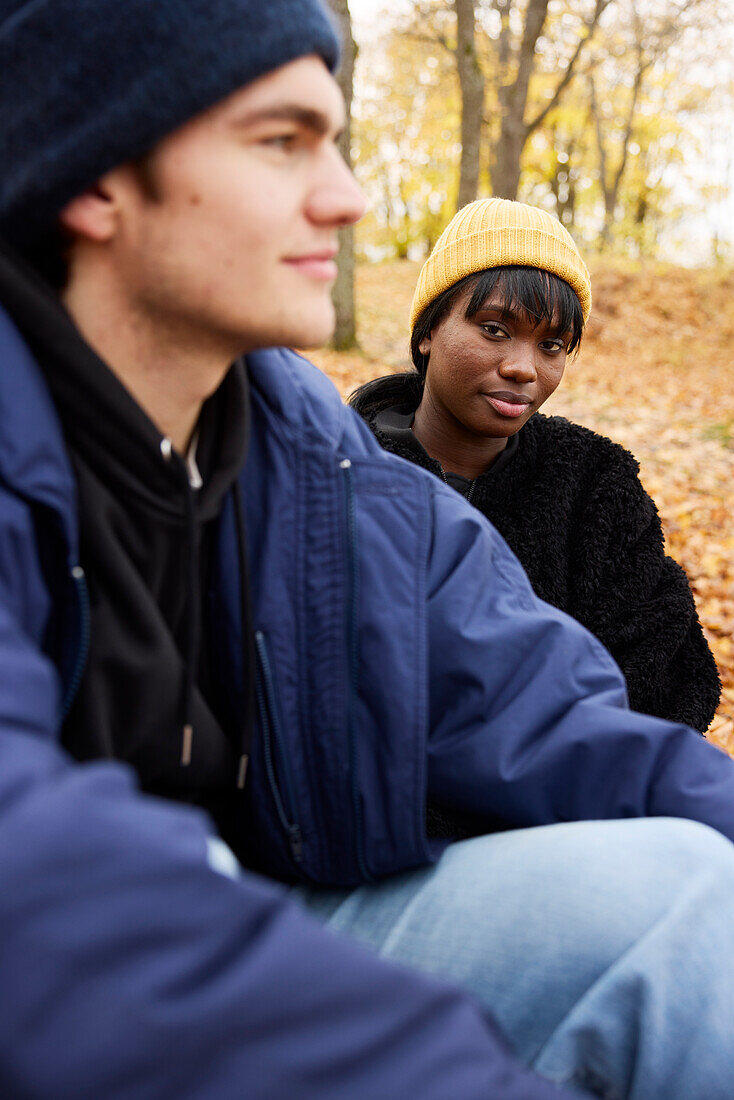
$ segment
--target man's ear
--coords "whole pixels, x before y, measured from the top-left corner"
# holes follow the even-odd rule
[[[113,197],[113,191],[106,187],[103,179],[98,183],[70,201],[62,210],[59,217],[62,228],[73,237],[101,243],[109,240],[114,236],[117,225],[117,205]]]
[[[430,352],[431,344],[431,336],[429,335],[424,337],[419,343],[419,350],[422,355],[429,356]]]

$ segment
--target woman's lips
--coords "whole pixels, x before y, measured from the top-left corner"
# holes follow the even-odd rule
[[[334,258],[335,252],[329,251],[327,252],[287,258],[283,261],[304,275],[317,280],[332,281],[337,277],[337,266]]]
[[[490,404],[501,416],[509,418],[516,418],[521,416],[527,411],[528,407],[531,403],[531,399],[522,395],[516,395],[509,393],[499,392],[501,393],[490,393],[484,395]]]

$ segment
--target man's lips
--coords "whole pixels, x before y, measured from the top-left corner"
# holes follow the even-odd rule
[[[335,261],[336,249],[330,248],[298,256],[286,257],[283,261],[302,274],[317,280],[332,281],[337,277],[337,266]]]
[[[525,395],[512,393],[511,391],[495,391],[484,395],[495,410],[502,416],[510,418],[516,418],[521,416],[527,411],[527,407],[531,404],[531,398]]]

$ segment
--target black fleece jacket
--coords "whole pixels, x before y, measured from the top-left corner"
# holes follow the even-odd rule
[[[703,635],[686,573],[665,553],[662,530],[655,504],[640,484],[636,459],[620,445],[564,418],[535,414],[517,435],[517,444],[474,482],[471,501],[501,533],[523,565],[538,596],[582,622],[608,648],[625,674],[631,708],[706,730],[719,702],[721,686],[715,662]],[[404,401],[395,401],[396,377],[386,379],[390,414],[375,382],[352,402],[385,448],[442,476],[441,466],[426,453],[412,434],[395,426],[415,411],[416,387],[406,378]]]

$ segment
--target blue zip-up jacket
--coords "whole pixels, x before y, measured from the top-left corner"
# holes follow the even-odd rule
[[[467,998],[431,980],[393,967],[321,929],[274,884],[251,874],[229,878],[208,859],[210,824],[199,812],[138,795],[129,769],[113,763],[75,765],[58,746],[62,717],[83,668],[86,634],[83,579],[79,569],[73,479],[55,412],[37,365],[9,319],[0,311],[0,1089],[3,1098],[232,1100],[236,1097],[360,1100],[410,1096],[542,1100],[562,1094],[517,1066],[496,1032]],[[440,853],[424,839],[426,797],[517,825],[661,813],[698,819],[734,838],[734,764],[691,731],[627,711],[621,674],[595,639],[570,619],[537,600],[515,558],[485,520],[438,480],[384,451],[320,373],[289,351],[274,350],[250,356],[254,433],[242,476],[258,655],[259,722],[249,773],[251,812],[243,827],[262,837],[261,861],[272,877],[348,885],[432,860]],[[235,520],[228,509],[222,514],[217,605],[222,656],[241,691],[241,637]]]

